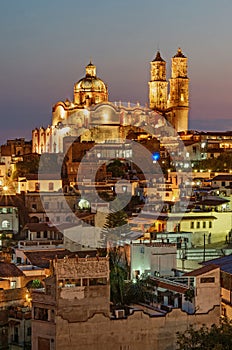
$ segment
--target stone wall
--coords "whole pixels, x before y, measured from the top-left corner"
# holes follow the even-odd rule
[[[127,318],[113,320],[100,314],[96,314],[86,322],[70,323],[60,316],[56,318],[56,340],[55,349],[58,350],[103,350],[150,350],[154,349],[159,350],[172,350],[176,349],[176,331],[184,332],[190,324],[194,324],[197,328],[204,324],[209,326],[219,320],[220,308],[216,307],[207,314],[189,315],[178,309],[174,309],[165,316],[159,317],[151,317],[142,311],[136,311]],[[33,350],[39,350],[36,346]]]

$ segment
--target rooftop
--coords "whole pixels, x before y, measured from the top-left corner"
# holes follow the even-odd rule
[[[210,265],[207,265],[200,268],[184,274],[183,276],[189,276],[196,277],[204,274],[214,270],[218,268],[219,267],[214,264],[213,266],[212,262]]]
[[[1,262],[0,263],[0,277],[20,277],[24,276],[23,272],[15,265],[11,263]]]
[[[32,265],[43,268],[49,268],[51,259],[52,260],[57,258],[61,259],[67,256],[69,257],[73,257],[73,258],[77,256],[81,258],[85,258],[87,255],[93,257],[97,256],[96,255],[96,251],[94,250],[71,252],[69,250],[65,249],[56,249],[52,250],[47,250],[46,251],[42,250],[38,251],[25,251],[24,253],[25,255]]]

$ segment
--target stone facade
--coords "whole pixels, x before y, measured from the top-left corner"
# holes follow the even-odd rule
[[[149,83],[149,96],[150,108],[155,110],[164,114],[169,122],[170,122],[177,132],[188,130],[189,97],[189,79],[187,75],[187,59],[179,48],[176,54],[172,59],[171,75],[170,82],[170,90],[168,95],[168,83],[166,79],[166,62],[163,60],[158,50],[156,57],[151,63],[151,80]]]
[[[47,278],[45,292],[36,290],[33,294],[32,350],[68,350],[73,349],[84,350],[100,350],[104,349],[123,350],[172,350],[176,349],[175,343],[177,331],[184,332],[188,326],[192,324],[199,328],[203,323],[207,326],[218,322],[220,314],[220,308],[216,303],[203,313],[198,312],[192,315],[175,308],[169,313],[151,306],[132,305],[128,316],[125,315],[123,310],[119,310],[113,314],[110,310],[109,287],[109,267],[107,258],[89,258],[81,259],[77,257],[53,261],[51,265],[51,276]]]
[[[168,95],[168,83],[166,79],[166,64],[158,52],[155,60],[151,62],[151,80],[149,83],[149,97],[150,109],[142,107],[138,103],[134,104],[128,103],[127,107],[120,102],[116,103],[108,102],[108,89],[105,83],[96,76],[96,67],[91,62],[86,68],[86,76],[74,84],[73,101],[66,100],[57,102],[53,107],[52,112],[52,120],[51,125],[46,128],[41,127],[37,128],[32,131],[32,152],[40,154],[45,153],[56,153],[63,152],[63,144],[65,136],[78,138],[80,142],[89,141],[102,142],[106,140],[120,139],[125,137],[131,126],[139,126],[148,124],[146,115],[154,113],[160,116],[163,115],[171,124],[177,132],[188,130],[189,94],[189,80],[187,76],[187,59],[179,48],[177,53],[172,59],[172,75],[170,81],[170,92]],[[163,122],[158,117],[154,124],[156,128],[163,127]]]

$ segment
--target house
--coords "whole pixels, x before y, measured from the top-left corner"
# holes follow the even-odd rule
[[[227,188],[232,189],[232,174],[222,174],[224,175],[219,175],[215,176],[212,180],[212,188],[217,189],[219,189],[219,191],[226,191]]]
[[[24,227],[22,232],[28,241],[35,241],[42,240],[46,241],[53,240],[62,240],[63,236],[62,234],[57,227],[58,226],[51,225],[46,222],[41,222],[37,223],[27,223]]]
[[[175,300],[175,307],[167,307],[162,309],[154,305],[144,304],[131,305],[127,313],[123,308],[114,311],[110,309],[109,266],[108,257],[87,257],[83,259],[78,257],[66,257],[62,259],[56,259],[52,261],[50,275],[45,281],[45,290],[37,290],[32,293],[32,346],[34,350],[66,350],[71,349],[88,350],[109,348],[109,343],[112,350],[124,349],[147,350],[154,348],[158,350],[175,350],[176,331],[184,332],[191,325],[198,327],[203,324],[207,326],[219,322],[220,308],[218,304],[217,295],[213,295],[203,308],[203,313],[198,309],[193,315],[187,311],[182,311]],[[190,288],[186,285],[170,283],[174,293],[185,292]],[[215,283],[219,283],[219,275],[213,271],[202,273],[202,277],[215,278]],[[202,299],[208,299],[207,288]],[[167,289],[165,285],[163,291]]]
[[[206,312],[215,305],[220,306],[220,294],[221,290],[220,285],[220,268],[215,265],[207,265],[200,268],[184,274],[183,277],[193,277],[194,299],[194,304],[196,313],[202,313]]]
[[[4,290],[10,289],[21,288],[23,287],[25,275],[23,273],[16,265],[12,263],[0,262],[0,288]]]
[[[27,174],[23,177],[18,177],[18,181],[17,182],[18,186],[17,189],[17,193],[26,192],[56,192],[62,189],[62,181],[61,177],[59,173],[55,174],[47,174],[41,173],[43,174]]]
[[[170,243],[154,242],[144,243],[140,242],[130,244],[130,261],[131,275],[131,279],[140,278],[142,274],[146,273],[152,276],[158,275],[159,276],[174,276],[174,269],[176,269],[176,257],[177,249],[176,244]]]
[[[232,320],[232,255],[230,254],[231,255],[224,256],[220,258],[211,260],[208,261],[203,263],[204,266],[209,266],[212,264],[219,267],[220,268],[221,280],[221,313],[223,317],[227,317]]]

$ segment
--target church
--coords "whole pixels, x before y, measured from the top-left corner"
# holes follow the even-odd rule
[[[139,103],[135,104],[129,103],[125,104],[120,102],[113,103],[108,100],[108,86],[97,76],[96,67],[91,61],[86,67],[85,77],[84,77],[74,84],[73,95],[73,100],[58,101],[52,108],[52,121],[50,126],[37,128],[32,131],[32,149],[34,153],[62,153],[64,150],[63,146],[65,137],[69,137],[77,139],[81,142],[95,142],[100,143],[106,140],[120,140],[125,139],[133,127],[142,127],[146,125],[150,125],[155,128],[158,127],[160,118],[164,118],[177,132],[188,130],[189,98],[189,79],[187,73],[187,58],[179,47],[177,52],[172,59],[171,70],[171,77],[168,82],[166,75],[166,63],[158,51],[155,58],[150,64],[149,99],[149,108],[141,106]]]

